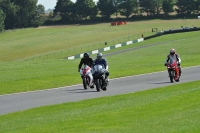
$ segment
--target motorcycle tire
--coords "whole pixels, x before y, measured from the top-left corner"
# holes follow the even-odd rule
[[[179,78],[176,80],[174,81],[179,82]]]
[[[100,79],[96,79],[95,81],[96,89],[99,93],[101,87],[100,84]]]
[[[169,74],[170,79],[171,83],[173,83],[174,73],[174,71],[170,71]]]
[[[88,89],[87,81],[86,78],[81,79],[83,80],[83,85],[84,89]]]

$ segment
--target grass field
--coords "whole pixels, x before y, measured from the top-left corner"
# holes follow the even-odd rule
[[[64,133],[68,132],[73,133],[106,133],[104,132],[119,133],[123,132],[130,133],[146,133],[169,132],[184,133],[182,132],[196,133],[200,133],[200,121],[199,117],[200,113],[200,85],[200,81],[193,81],[195,82],[181,84],[123,95],[93,99],[72,103],[67,103],[58,105],[42,107],[0,116],[0,133],[47,133]],[[109,45],[115,42],[123,41],[127,41],[129,33],[135,37],[140,37],[140,34],[154,28],[164,29],[179,28],[183,25],[192,26],[200,26],[199,20],[156,20],[137,22],[130,22],[126,25],[119,27],[112,27],[107,24],[76,26],[70,26],[33,29],[25,29],[6,32],[0,35],[0,94],[6,94],[51,88],[76,84],[81,82],[77,68],[80,59],[72,60],[64,60],[66,56],[84,52],[100,47],[104,47],[104,42],[109,40]],[[133,48],[138,48],[138,49],[121,53],[106,57],[109,64],[110,78],[160,71],[167,70],[163,65],[167,54],[171,48],[175,48],[180,55],[182,60],[182,67],[194,66],[200,64],[199,40],[200,32],[191,32],[187,33],[183,33],[163,36],[139,43],[105,52],[103,54],[115,52],[121,50]],[[81,48],[84,44],[87,48]],[[139,46],[147,46],[140,49]]]
[[[108,45],[112,45],[141,37],[141,34],[150,34],[151,28],[157,28],[160,30],[175,28],[179,28],[182,26],[200,26],[199,19],[190,19],[182,20],[178,20],[153,20],[145,21],[127,22],[127,25],[117,26],[111,26],[107,23],[92,25],[76,25],[64,26],[44,27],[33,29],[23,29],[5,32],[0,35],[0,94],[4,94],[29,91],[59,87],[81,83],[81,80],[77,71],[77,67],[80,59],[69,61],[65,59],[67,56],[85,52],[99,48],[105,47],[104,42],[107,41]],[[164,70],[163,63],[169,51],[172,47],[176,48],[183,61],[183,67],[200,64],[199,47],[199,38],[200,32],[190,32],[192,33],[187,33],[163,36],[158,38],[117,49],[108,52],[104,52],[103,54],[125,49],[151,44],[162,44],[154,46],[127,52],[108,57],[107,58],[109,65],[109,70],[111,74],[110,78],[112,78],[124,76]],[[123,71],[119,71],[122,69],[123,67]]]
[[[181,26],[185,26],[190,27],[195,26],[200,27],[199,19],[178,19],[176,20],[151,20],[141,21],[127,22],[127,25],[117,26],[110,26],[110,23],[97,24],[93,25],[82,25],[60,26],[46,27],[34,29],[33,28],[16,30],[12,31],[8,31],[0,35],[1,40],[0,41],[0,62],[14,61],[19,60],[32,58],[40,56],[57,54],[63,57],[76,54],[78,53],[82,53],[86,51],[95,49],[100,47],[104,47],[104,42],[108,42],[108,45],[112,45],[127,40],[131,40],[140,38],[142,33],[145,36],[152,34],[151,31],[152,28],[157,28],[160,30],[167,30],[175,28],[181,28]]]
[[[103,133],[107,132],[112,133],[123,133],[121,132],[130,133],[167,133],[171,132],[176,133],[200,133],[200,121],[199,117],[200,113],[200,85],[199,87],[200,81],[196,81],[194,82],[181,84],[134,93],[109,97],[100,98],[73,103],[69,103],[53,106],[48,106],[6,115],[0,116],[0,132],[3,133],[65,133],[67,132],[72,133]]]
[[[171,35],[167,35],[139,43],[137,43],[131,46],[127,46],[121,49],[136,47],[144,45],[153,44],[158,44],[153,46],[126,52],[107,57],[108,62],[109,64],[110,78],[113,78],[130,75],[166,70],[167,69],[163,66],[165,58],[171,48],[175,48],[180,55],[182,59],[182,67],[192,66],[200,64],[200,56],[199,51],[200,47],[199,42],[199,38],[200,32],[192,32],[188,33],[184,33]],[[76,84],[81,82],[77,68],[80,59],[72,60],[61,60],[62,55],[58,57],[59,56],[52,56],[34,59],[35,60],[4,62],[0,62],[0,72],[1,76],[0,85],[0,94],[5,94],[19,92],[30,91],[44,89],[59,87]]]

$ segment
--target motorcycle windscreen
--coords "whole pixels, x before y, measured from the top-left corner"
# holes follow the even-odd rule
[[[103,72],[104,74],[104,70],[102,66],[102,65],[95,65],[94,67],[94,71],[102,74]]]

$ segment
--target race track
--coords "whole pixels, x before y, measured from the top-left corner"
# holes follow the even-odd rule
[[[145,90],[160,87],[187,82],[193,81],[200,80],[200,66],[195,66],[197,67],[182,68],[183,73],[179,83],[171,83],[169,82],[169,78],[166,71],[148,74],[133,76],[121,78],[110,80],[110,85],[108,86],[108,90],[106,91],[97,92],[95,88],[93,89],[84,90],[82,86],[83,85],[75,85],[75,86],[59,88],[41,91],[30,92],[24,93],[5,95],[1,95],[0,98],[0,115],[7,114],[13,112],[26,110],[31,108],[49,105],[58,104],[69,102],[73,102],[82,100],[89,99],[106,96],[110,96],[120,94],[128,93]]]

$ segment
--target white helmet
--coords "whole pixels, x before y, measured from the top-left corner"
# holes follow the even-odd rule
[[[102,53],[98,53],[97,56],[97,60],[101,60],[102,58]]]

